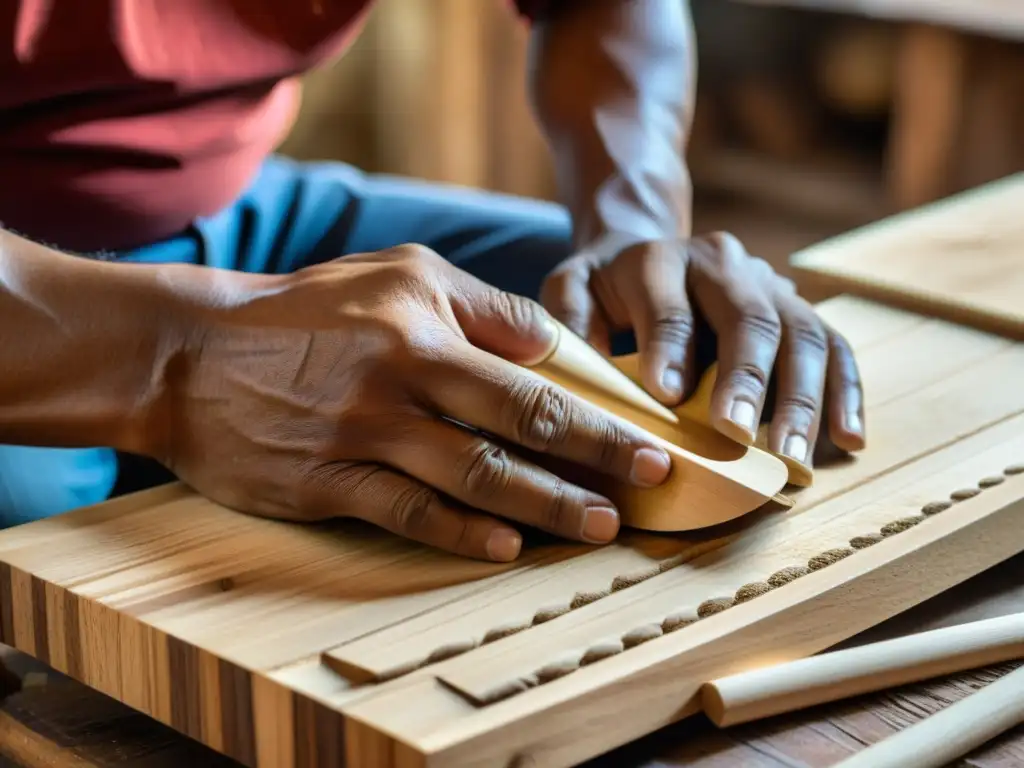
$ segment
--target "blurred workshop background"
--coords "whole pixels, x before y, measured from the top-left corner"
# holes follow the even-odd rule
[[[695,230],[729,229],[782,270],[790,253],[808,244],[878,218],[1020,170],[1024,165],[1024,0],[691,0],[699,50],[700,78],[694,128],[688,155],[695,188]],[[301,120],[280,150],[297,157],[341,159],[371,171],[402,174],[544,198],[555,197],[547,151],[530,115],[524,91],[525,28],[500,0],[380,0],[364,36],[345,58],[308,78]]]

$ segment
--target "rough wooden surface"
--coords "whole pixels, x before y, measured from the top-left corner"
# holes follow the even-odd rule
[[[1006,669],[1009,665],[887,692],[721,732],[701,718],[686,721],[590,762],[585,768],[792,768],[824,768],[867,744],[874,743],[972,691]],[[42,686],[38,664],[22,656],[7,656],[9,665],[31,685],[7,696],[0,708],[0,768],[238,768],[238,764],[84,686],[51,673]],[[1024,610],[1024,557],[1018,557],[855,639],[854,644]],[[1024,729],[1018,729],[971,755],[959,765],[971,768],[1013,768],[1024,764]]]

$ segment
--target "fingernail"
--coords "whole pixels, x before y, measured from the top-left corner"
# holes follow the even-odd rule
[[[486,553],[490,559],[501,562],[506,562],[514,560],[520,552],[522,540],[520,535],[511,529],[499,528],[492,531],[486,542]]]
[[[661,386],[670,397],[680,397],[683,385],[681,371],[669,368],[663,372],[661,380]]]
[[[860,436],[863,432],[863,428],[859,412],[855,410],[847,412],[845,421],[847,430],[852,434]]]
[[[630,478],[635,485],[653,487],[659,485],[667,478],[671,468],[671,461],[667,453],[659,450],[644,448],[638,450],[634,455]]]
[[[845,427],[849,433],[857,435],[862,435],[863,431],[863,426],[860,413],[862,402],[862,394],[858,388],[850,388],[844,393],[845,419]]]
[[[746,430],[752,435],[756,432],[756,409],[753,403],[746,400],[736,399],[733,403],[730,412],[730,421]]]
[[[614,539],[619,529],[619,517],[617,512],[613,509],[605,507],[595,507],[586,509],[581,537],[586,541],[592,543],[605,543]]]
[[[797,434],[791,434],[785,440],[782,453],[796,461],[805,463],[808,451],[808,441],[803,435]]]

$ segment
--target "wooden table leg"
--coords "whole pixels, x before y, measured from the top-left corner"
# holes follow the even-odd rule
[[[897,57],[892,126],[886,163],[890,198],[895,210],[907,210],[941,198],[946,194],[962,116],[967,42],[961,34],[952,30],[921,24],[910,24],[903,30]]]

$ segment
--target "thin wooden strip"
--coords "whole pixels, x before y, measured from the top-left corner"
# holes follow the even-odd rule
[[[811,570],[786,567],[830,546],[853,531],[862,532],[864,526],[880,527],[893,516],[904,516],[927,505],[932,497],[949,493],[950,484],[969,484],[1024,451],[1024,416],[1019,416],[976,436],[910,464],[889,475],[883,476],[813,510],[783,517],[751,529],[716,552],[641,585],[632,591],[586,608],[551,625],[545,625],[469,655],[438,664],[394,682],[368,688],[343,689],[334,694],[328,691],[331,675],[322,671],[323,678],[289,676],[289,686],[330,700],[335,706],[346,707],[361,699],[390,694],[411,681],[483,665],[514,680],[566,652],[584,653],[589,646],[646,623],[677,616],[695,616],[697,604],[711,594],[736,590],[778,567],[777,575],[797,569],[796,577],[776,580],[774,574],[767,581],[778,589],[809,574]]]
[[[438,651],[459,641],[466,644],[457,651],[468,650],[527,629],[543,620],[544,611],[567,612],[639,583],[661,572],[667,567],[695,557],[707,547],[682,539],[659,542],[655,537],[634,536],[640,546],[632,549],[628,533],[623,542],[555,566],[525,571],[518,578],[508,579],[459,601],[422,614],[324,653],[324,661],[353,681],[383,679],[441,658]]]
[[[768,579],[773,572],[790,565],[809,564],[814,555],[842,544],[865,527],[876,529],[920,506],[922,497],[936,489],[936,484],[956,483],[958,478],[985,476],[993,464],[1004,465],[1024,451],[1024,417],[1004,427],[1005,441],[987,449],[983,447],[994,439],[990,436],[958,445],[943,456],[908,469],[895,480],[877,483],[872,490],[876,497],[859,509],[844,499],[821,506],[758,532],[748,531],[746,536],[630,592],[629,601],[610,599],[607,605],[598,604],[566,617],[557,628],[538,627],[527,636],[510,638],[499,646],[481,648],[447,664],[441,677],[450,685],[480,701],[490,700],[511,681],[527,678],[548,660],[570,651],[581,656],[590,643],[647,623],[659,623],[676,610],[699,607],[695,604],[723,593],[730,595],[749,581]],[[851,555],[851,559],[870,557],[873,547]],[[1024,482],[1016,487],[1024,494]]]
[[[456,768],[526,759],[537,765],[562,766],[577,763],[699,710],[698,690],[706,680],[729,674],[753,663],[792,659],[818,652],[923,601],[1024,550],[1024,527],[1019,524],[1024,507],[1019,483],[1006,483],[962,504],[956,515],[942,515],[873,547],[867,561],[850,558],[680,632],[669,635],[498,704],[476,709],[433,679],[421,678],[388,696],[369,697],[347,708],[350,738],[360,738],[364,731],[392,741],[397,737],[433,765]],[[392,724],[402,718],[400,701],[416,701],[422,717],[397,731]],[[371,763],[354,753],[349,766],[387,768],[395,763]],[[928,581],[917,578],[922,572],[932,575]]]

